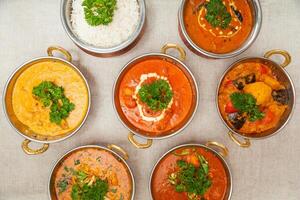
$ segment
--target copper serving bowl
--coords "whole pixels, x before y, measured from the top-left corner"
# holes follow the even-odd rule
[[[233,63],[229,67],[224,73],[221,78],[217,88],[216,99],[216,104],[218,111],[219,115],[223,122],[229,130],[228,134],[232,141],[241,147],[248,147],[251,145],[250,140],[257,139],[264,139],[273,136],[281,131],[287,124],[291,118],[295,107],[295,90],[293,82],[288,73],[284,68],[289,65],[291,61],[291,57],[289,53],[285,51],[281,50],[272,50],[265,53],[264,57],[255,57],[243,58]],[[250,136],[243,134],[236,130],[231,127],[222,116],[220,110],[218,100],[219,92],[221,84],[223,80],[230,71],[237,66],[243,63],[247,63],[250,62],[256,62],[261,63],[268,66],[272,71],[278,79],[279,81],[283,83],[288,91],[289,100],[287,109],[284,113],[281,119],[276,127],[270,129],[258,134],[254,134]],[[282,55],[285,59],[283,63],[279,64],[271,60],[270,57],[273,55]],[[240,141],[236,136],[242,137],[243,141]]]
[[[3,103],[5,115],[8,121],[15,131],[25,138],[22,144],[22,148],[24,152],[30,155],[34,155],[44,153],[48,148],[50,143],[59,142],[68,138],[72,136],[81,128],[85,121],[88,115],[90,107],[91,101],[91,96],[89,86],[87,81],[84,76],[80,71],[75,65],[71,63],[72,57],[70,53],[66,50],[61,47],[56,46],[52,46],[47,49],[48,56],[36,58],[29,61],[23,64],[15,70],[9,78],[6,84],[3,95]],[[43,136],[35,133],[31,130],[25,125],[19,121],[14,112],[12,104],[12,96],[14,87],[17,80],[20,75],[28,68],[34,64],[46,61],[53,61],[62,63],[70,67],[75,70],[85,83],[87,89],[88,95],[88,107],[84,117],[80,124],[76,128],[65,134],[56,136]],[[29,143],[33,141],[44,145],[39,149],[33,149],[29,147]],[[63,54],[67,58],[64,59],[53,57],[53,51],[57,51]]]
[[[177,134],[183,130],[191,121],[197,109],[198,103],[198,89],[196,81],[192,73],[186,65],[182,61],[186,59],[186,54],[183,48],[178,45],[174,44],[167,44],[161,48],[161,53],[152,53],[144,54],[133,59],[126,64],[120,72],[116,81],[113,88],[113,105],[118,117],[121,122],[130,132],[128,136],[129,141],[136,147],[141,149],[150,147],[152,144],[152,140],[163,139],[169,138]],[[144,60],[150,59],[153,58],[159,58],[170,61],[182,70],[182,71],[188,79],[190,83],[192,90],[193,95],[192,106],[185,121],[181,123],[182,124],[174,129],[162,134],[164,136],[158,136],[154,137],[146,136],[143,132],[139,130],[130,123],[122,111],[119,101],[118,93],[121,81],[126,73],[130,69],[137,63]],[[174,57],[166,54],[168,49],[176,49],[180,54],[180,60]],[[133,138],[136,135],[147,140],[147,144],[141,144]]]
[[[247,0],[250,6],[252,12],[253,20],[253,25],[252,30],[249,35],[247,39],[240,48],[237,49],[233,51],[226,53],[214,53],[204,50],[206,49],[201,48],[192,41],[186,30],[183,17],[184,17],[184,11],[185,5],[188,0],[181,0],[181,4],[179,8],[178,14],[179,30],[179,34],[183,41],[190,50],[196,54],[204,57],[218,59],[222,59],[234,57],[242,53],[250,47],[255,41],[260,31],[262,23],[262,12],[259,0]]]
[[[97,145],[86,145],[75,148],[69,151],[62,156],[54,165],[51,171],[48,184],[48,193],[49,199],[53,200],[57,200],[57,198],[55,190],[55,176],[58,169],[62,162],[70,155],[75,152],[85,150],[83,149],[95,148],[93,149],[103,150],[108,152],[112,155],[126,167],[129,175],[130,175],[131,179],[132,188],[131,195],[131,200],[134,200],[135,192],[135,182],[134,177],[132,171],[126,161],[129,157],[128,153],[122,148],[121,147],[114,144],[110,144],[106,146],[108,147]],[[115,150],[116,150],[123,155],[121,156],[115,152]]]
[[[139,40],[142,36],[144,32],[146,17],[146,5],[145,0],[137,0],[138,3],[140,8],[140,15],[139,24],[138,24],[136,29],[131,36],[120,44],[109,48],[99,47],[85,43],[73,32],[72,26],[70,20],[72,1],[73,0],[61,0],[61,18],[62,24],[66,32],[71,40],[81,49],[85,52],[91,55],[99,57],[108,57],[117,56],[125,53],[135,46]]]
[[[151,196],[152,200],[153,199],[152,188],[153,175],[158,166],[159,163],[168,155],[178,149],[184,148],[187,147],[199,147],[204,149],[209,152],[213,153],[222,163],[225,170],[225,172],[227,176],[227,190],[225,195],[224,200],[228,200],[231,198],[233,185],[232,182],[232,174],[230,170],[229,166],[224,158],[227,157],[228,153],[229,153],[228,149],[224,145],[217,142],[211,141],[209,141],[205,144],[191,143],[179,145],[174,147],[161,156],[154,166],[151,173],[149,181],[149,189]],[[218,151],[213,148],[217,148],[220,150]]]

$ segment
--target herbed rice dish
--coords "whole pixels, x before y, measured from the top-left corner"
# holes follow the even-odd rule
[[[99,47],[108,48],[113,47],[119,45],[125,41],[134,33],[137,28],[139,22],[140,16],[139,5],[137,0],[73,0],[72,2],[71,23],[73,31],[82,41],[88,44]]]

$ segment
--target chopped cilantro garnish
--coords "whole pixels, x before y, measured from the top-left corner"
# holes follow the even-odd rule
[[[84,8],[85,19],[89,25],[94,26],[102,25],[106,25],[112,22],[114,11],[116,8],[116,0],[84,0],[82,4],[82,5]]]
[[[66,191],[68,185],[68,181],[66,179],[62,179],[58,181],[57,186],[59,189],[59,193],[63,193],[62,192]]]
[[[209,168],[208,163],[202,155],[197,154],[200,163],[200,167],[197,167],[192,164],[182,160],[177,161],[177,166],[179,167],[179,171],[171,174],[169,177],[169,181],[174,187],[177,192],[185,192],[189,195],[187,196],[191,196],[198,197],[194,199],[197,199],[205,194],[205,193],[210,187],[212,183],[208,175]]]
[[[258,104],[257,106],[256,104],[256,100],[254,96],[250,94],[246,93],[234,92],[236,93],[232,93],[230,96],[231,101],[234,107],[242,113],[246,113],[248,116],[250,121],[254,122],[255,121],[264,118],[265,114],[259,110]]]
[[[64,166],[64,170],[67,172],[69,172],[69,168],[66,166]]]
[[[232,18],[229,12],[226,7],[223,3],[222,0],[210,0],[209,2],[205,4],[205,6],[207,10],[206,16],[205,17],[208,22],[214,27],[219,27],[223,29],[226,29],[229,25],[232,19]]]
[[[168,82],[167,81],[162,79],[158,79],[149,84],[143,84],[141,87],[138,92],[139,97],[142,102],[147,104],[151,110],[157,111],[162,110],[168,107],[168,105],[171,100],[173,96],[173,93]]]
[[[80,160],[75,160],[74,163],[74,165],[79,165],[80,164]]]
[[[42,102],[45,107],[49,107],[50,105],[50,121],[59,125],[60,125],[62,120],[68,117],[70,112],[74,110],[75,106],[64,94],[64,88],[60,87],[49,81],[43,81],[37,86],[33,88],[32,93],[38,100]]]
[[[103,180],[97,179],[95,183],[89,186],[87,183],[85,183],[81,186],[78,184],[74,184],[72,188],[71,194],[72,200],[104,200],[106,193],[107,195],[108,189],[108,182]]]

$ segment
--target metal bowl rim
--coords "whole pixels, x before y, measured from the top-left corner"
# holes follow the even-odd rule
[[[76,34],[72,32],[71,28],[67,24],[67,20],[65,17],[65,5],[67,0],[61,0],[60,9],[60,14],[61,22],[65,31],[70,39],[77,45],[82,48],[90,52],[98,54],[108,54],[120,52],[120,51],[125,49],[135,42],[136,40],[142,32],[146,19],[146,4],[145,0],[137,0],[139,4],[140,10],[140,15],[139,22],[136,28],[136,29],[126,40],[119,44],[115,46],[106,48],[94,46],[90,44],[86,43],[79,38]]]
[[[296,97],[296,93],[295,89],[294,84],[289,74],[286,70],[286,69],[280,66],[279,65],[279,64],[272,60],[264,57],[246,57],[238,60],[234,62],[225,70],[220,79],[217,87],[216,94],[215,103],[217,108],[218,114],[222,121],[225,125],[229,131],[240,136],[240,137],[253,140],[258,140],[268,138],[274,136],[274,135],[279,133],[289,122],[292,117],[293,114],[295,109]],[[223,80],[229,71],[232,70],[237,64],[250,59],[257,59],[264,60],[270,62],[275,66],[282,69],[282,70],[288,79],[291,86],[292,91],[293,95],[293,103],[290,114],[286,120],[281,126],[278,130],[274,131],[274,133],[265,136],[259,137],[257,137],[247,136],[240,133],[231,128],[223,118],[220,111],[218,103],[218,96],[220,87]]]
[[[181,0],[181,2],[178,13],[179,23],[180,28],[182,32],[183,36],[191,47],[196,51],[201,54],[207,57],[217,59],[225,59],[234,57],[239,55],[245,51],[254,43],[260,32],[262,24],[262,20],[263,18],[261,6],[259,0],[251,0],[254,4],[254,10],[258,13],[255,17],[256,21],[253,25],[252,30],[249,36],[239,48],[227,53],[213,53],[199,47],[195,44],[189,36],[185,28],[183,17],[184,8],[186,0]]]
[[[159,53],[147,53],[136,57],[127,62],[120,71],[115,80],[112,90],[112,102],[114,110],[119,120],[125,128],[126,128],[131,132],[140,137],[144,139],[148,139],[159,140],[166,139],[174,136],[178,134],[184,130],[191,122],[193,119],[198,108],[199,100],[199,92],[197,82],[193,74],[189,68],[181,61],[177,58],[167,54]],[[196,98],[194,111],[190,117],[185,123],[182,127],[173,133],[168,135],[157,137],[146,136],[137,132],[136,131],[129,128],[126,124],[121,118],[117,110],[115,103],[115,95],[116,85],[120,77],[125,70],[135,61],[139,59],[148,57],[150,56],[166,57],[173,60],[174,60],[180,64],[189,74],[195,86]]]
[[[65,157],[74,152],[78,150],[81,150],[87,148],[96,148],[100,150],[105,150],[111,153],[119,158],[126,166],[130,174],[132,182],[132,195],[131,200],[133,200],[135,195],[135,179],[132,170],[124,158],[114,151],[104,146],[98,145],[81,145],[83,146],[79,146],[68,151],[57,159],[51,170],[50,177],[49,175],[48,182],[48,196],[50,200],[51,198],[51,194],[50,190],[51,184],[51,179],[54,171],[57,166],[60,162],[64,160]]]
[[[218,156],[218,160],[219,159],[222,161],[223,167],[227,169],[228,173],[228,178],[230,181],[230,189],[228,189],[229,194],[228,199],[230,199],[232,194],[233,187],[232,178],[232,174],[231,169],[230,169],[228,164],[222,155],[214,149],[204,144],[194,143],[187,143],[185,144],[177,145],[173,147],[165,153],[157,160],[155,164],[152,168],[149,179],[148,189],[150,193],[151,198],[153,199],[151,187],[152,179],[154,172],[157,166],[163,158],[169,154],[173,151],[180,148],[185,147],[200,147],[208,150],[212,152]]]
[[[59,142],[69,138],[79,131],[80,129],[84,124],[88,116],[90,110],[91,104],[91,93],[89,85],[86,78],[85,77],[79,69],[72,63],[68,61],[61,58],[48,56],[43,56],[45,57],[37,57],[25,62],[15,69],[11,74],[6,82],[3,92],[2,98],[3,104],[3,110],[6,118],[10,125],[18,134],[27,139],[38,143],[45,143],[49,144]],[[64,137],[54,140],[46,140],[48,141],[38,140],[30,137],[24,134],[15,127],[12,123],[8,115],[6,108],[6,95],[8,87],[9,84],[17,72],[27,65],[33,62],[35,62],[43,59],[47,59],[58,60],[65,63],[71,67],[78,72],[81,77],[84,81],[87,88],[88,94],[88,107],[85,116],[79,126],[75,129],[69,134]]]

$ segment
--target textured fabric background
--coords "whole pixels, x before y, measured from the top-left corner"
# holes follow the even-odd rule
[[[145,34],[136,47],[124,55],[118,57],[102,59],[90,56],[84,53],[73,44],[64,31],[60,21],[60,0],[0,0],[0,95],[2,100],[2,93],[6,80],[16,67],[33,58],[46,55],[46,48],[51,45],[60,45],[71,51],[75,62],[86,76],[91,87],[92,97],[92,109],[85,125],[76,135],[65,141],[51,145],[47,152],[38,156],[29,156],[24,154],[20,147],[23,138],[10,127],[3,113],[3,107],[0,105],[0,200],[41,200],[48,199],[47,190],[49,173],[56,160],[67,151],[80,145],[114,143],[122,146],[128,151],[131,157],[128,161],[135,175],[137,200],[151,200],[148,189],[149,175],[153,165],[164,152],[176,145],[189,142],[197,142],[202,143],[208,140],[214,140],[224,143],[230,150],[230,154],[227,159],[233,174],[233,191],[232,200],[300,200],[300,175],[299,170],[300,156],[300,131],[299,98],[292,120],[282,132],[274,137],[260,141],[254,141],[250,149],[241,149],[232,142],[226,134],[227,130],[219,118],[215,104],[215,93],[218,81],[223,72],[233,61],[246,56],[261,56],[268,50],[278,48],[288,50],[292,56],[293,61],[287,69],[294,81],[296,89],[299,93],[300,79],[300,0],[260,0],[263,11],[263,23],[261,33],[252,47],[244,53],[236,58],[223,60],[210,60],[199,57],[187,50],[187,64],[194,74],[198,82],[200,93],[199,107],[194,119],[184,132],[170,139],[159,141],[155,141],[152,147],[146,150],[136,150],[127,140],[127,131],[118,120],[112,106],[112,87],[117,74],[124,64],[132,58],[144,53],[159,51],[162,45],[168,42],[184,45],[178,35],[177,26],[177,11],[181,0],[147,0],[147,26]]]

